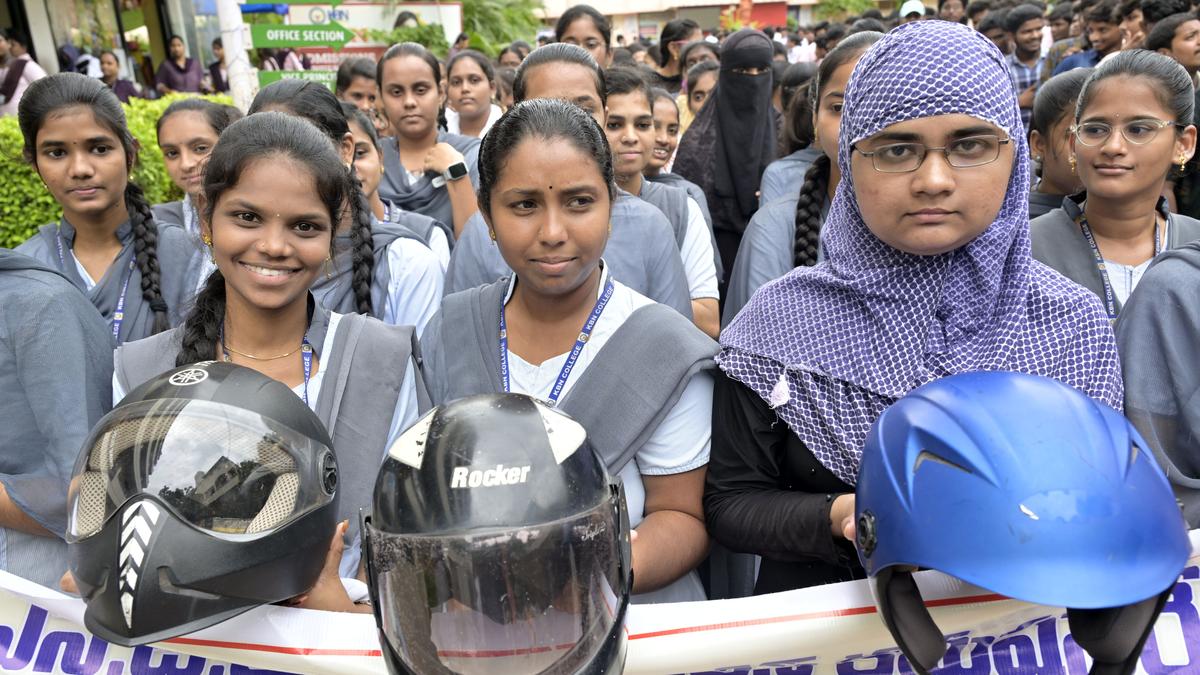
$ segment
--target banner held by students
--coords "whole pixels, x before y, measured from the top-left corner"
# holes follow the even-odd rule
[[[82,627],[83,602],[0,571],[0,671],[116,675],[245,675],[269,673],[385,673],[372,615],[340,614],[271,606],[259,608],[212,628],[152,646],[125,649],[94,637]],[[631,607],[628,618],[629,652],[625,672],[631,675],[662,673],[717,675],[816,675],[824,673],[882,675],[912,673],[876,613],[867,581],[858,581],[744,599]],[[945,632],[951,647],[936,673],[943,675],[1025,674],[1084,675],[1087,671],[1084,655],[1070,637],[1064,611],[1003,598],[933,571],[916,575],[936,621]],[[1143,652],[1140,673],[1200,673],[1200,556],[1194,553]],[[1200,530],[1192,532],[1193,548],[1200,542]]]

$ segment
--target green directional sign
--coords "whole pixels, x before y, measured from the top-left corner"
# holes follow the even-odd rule
[[[301,79],[319,82],[333,90],[336,84],[336,71],[328,70],[319,70],[297,71],[273,70],[275,71],[258,71],[259,88],[263,88],[275,82],[285,79]]]
[[[251,33],[253,48],[291,47],[328,47],[338,50],[355,37],[354,32],[335,22],[327,24],[309,25],[251,24]]]

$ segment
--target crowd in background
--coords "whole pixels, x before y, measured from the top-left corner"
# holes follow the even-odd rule
[[[1131,416],[1177,475],[1196,481],[1188,404],[1195,378],[1157,379],[1195,353],[1193,312],[1156,300],[1200,285],[1194,263],[1200,231],[1195,155],[1200,23],[1185,0],[1078,0],[1048,8],[1038,1],[942,0],[936,9],[908,0],[890,17],[878,11],[796,29],[712,31],[684,18],[668,22],[655,42],[613,34],[608,19],[587,4],[569,8],[543,46],[514,41],[492,58],[457,41],[445,62],[417,43],[393,44],[378,60],[355,56],[340,64],[334,93],[314,82],[284,79],[261,90],[247,113],[194,98],[174,103],[158,122],[158,142],[182,200],[151,206],[129,175],[137,152],[116,101],[148,92],[117,78],[114,57],[101,55],[99,77],[61,75],[26,83],[22,39],[10,36],[0,92],[17,101],[26,154],[65,214],[17,249],[59,274],[79,308],[40,317],[39,330],[62,336],[39,355],[0,355],[0,375],[22,363],[79,360],[37,386],[70,388],[50,425],[31,407],[22,442],[37,448],[16,471],[68,476],[90,425],[136,386],[170,367],[215,359],[249,366],[285,383],[323,416],[340,453],[368,466],[431,405],[490,390],[558,398],[573,416],[605,409],[610,470],[623,477],[634,528],[635,589],[642,601],[678,601],[773,591],[862,577],[852,546],[855,472],[865,431],[884,408],[917,384],[969,369],[1011,369],[1054,377]],[[227,82],[222,60],[204,69],[175,37],[151,88],[159,93],[221,91]],[[62,535],[61,501],[35,513],[1,474],[0,525],[47,540]],[[39,559],[9,558],[11,570],[49,584],[64,570]],[[263,54],[261,68],[303,69],[301,56],[286,50]],[[370,483],[346,485],[345,516],[369,500]],[[340,575],[359,574],[352,517]],[[330,390],[375,406],[322,408]],[[375,354],[390,366],[353,355],[350,332]],[[711,538],[727,561],[705,573]],[[930,62],[956,72],[938,81]]]

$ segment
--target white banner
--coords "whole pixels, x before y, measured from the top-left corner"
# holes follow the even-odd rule
[[[0,572],[0,671],[95,675],[246,675],[272,673],[387,673],[380,655],[373,617],[265,606],[193,635],[135,649],[122,648],[90,635],[82,626],[83,602]],[[853,582],[736,600],[631,607],[628,617],[629,651],[626,674],[812,675],[822,673],[883,675],[912,672],[878,617],[866,582]],[[1086,675],[1085,656],[1070,637],[1063,610],[1032,605],[1000,597],[934,572],[917,574],[925,600],[952,647],[936,672],[943,675]],[[1142,654],[1140,673],[1200,673],[1200,556],[1194,554]],[[1200,544],[1200,531],[1195,531],[1192,545]]]

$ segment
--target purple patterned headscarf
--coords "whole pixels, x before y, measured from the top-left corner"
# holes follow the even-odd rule
[[[915,387],[954,373],[979,370],[1010,370],[1053,377],[1121,410],[1122,388],[1113,332],[1095,295],[1031,259],[1028,213],[1029,168],[1022,123],[1007,64],[991,40],[963,25],[940,21],[920,21],[900,26],[871,48],[854,68],[845,96],[838,159],[842,177],[821,233],[827,258],[816,267],[800,268],[762,287],[722,335],[719,364],[726,373],[761,395],[825,467],[851,485],[855,483],[863,445],[870,426],[886,407]],[[955,113],[969,115],[1002,128],[1012,138],[1015,158],[1004,201],[994,223],[972,242],[948,254],[919,257],[894,249],[876,237],[864,223],[857,204],[850,164],[850,145],[901,121]]]

